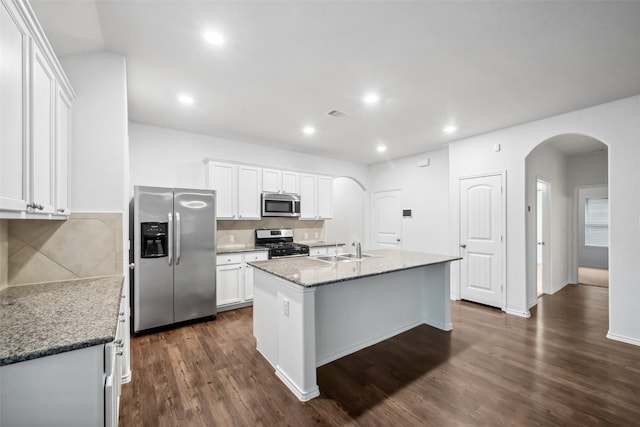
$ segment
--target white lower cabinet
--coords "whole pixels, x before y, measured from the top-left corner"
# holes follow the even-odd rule
[[[267,251],[254,251],[229,254],[221,254],[217,256],[217,272],[216,285],[217,304],[218,312],[250,305],[253,299],[254,268],[247,264],[247,262],[263,260],[268,260],[268,255]]]
[[[117,426],[119,402],[121,388],[125,333],[127,326],[126,315],[120,314],[115,340],[109,343],[56,354],[0,367],[0,426],[49,426],[82,427],[89,426],[112,427]],[[119,312],[123,313],[123,304]]]
[[[337,250],[337,253],[344,253],[344,245],[332,245],[330,246],[317,246],[309,248],[309,256],[327,255],[331,254],[332,256]]]

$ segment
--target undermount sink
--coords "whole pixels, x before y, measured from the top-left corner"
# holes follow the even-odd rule
[[[337,256],[352,259],[358,259],[370,257],[373,255],[365,254],[361,254],[361,258],[357,258],[356,254],[354,253],[343,253],[345,254],[340,254]]]
[[[315,256],[314,258],[324,261],[333,262],[358,261],[364,258],[370,257],[373,255],[362,254],[361,258],[357,258],[355,253],[342,253],[344,254],[332,255],[327,255]]]

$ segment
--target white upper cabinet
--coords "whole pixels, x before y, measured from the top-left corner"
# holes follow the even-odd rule
[[[45,213],[54,213],[54,164],[53,159],[55,136],[53,132],[54,126],[54,102],[55,78],[52,71],[43,55],[38,47],[34,46],[32,61],[32,153],[31,160],[32,180],[31,184],[32,192],[32,201],[36,210]]]
[[[300,178],[300,174],[296,172],[284,171],[282,173],[282,193],[299,194],[300,192],[299,186]]]
[[[217,195],[216,202],[217,206],[216,210],[218,219],[261,219],[260,195],[262,186],[262,169],[254,167],[207,160],[207,187],[216,191]]]
[[[71,102],[75,95],[35,17],[28,3],[23,1],[0,0],[0,218],[62,218],[69,213],[68,204],[68,153],[70,141]]]
[[[301,214],[300,219],[317,219],[317,176],[308,174],[300,174],[300,199],[301,197],[300,206]]]
[[[262,175],[262,191],[272,193],[284,193],[299,194],[299,186],[300,174],[295,172],[272,169],[268,169],[264,168]]]
[[[333,181],[332,177],[307,174],[300,174],[301,213],[300,219],[309,219],[316,220],[332,218],[332,185]]]
[[[17,10],[1,1],[0,6],[0,211],[26,211],[28,200],[26,175],[27,171],[27,153],[25,149],[27,145],[26,124],[27,111],[25,96],[27,92],[27,64],[28,40],[26,26],[18,19]]]
[[[260,199],[262,184],[262,169],[254,167],[240,165],[238,168],[238,208],[237,215],[238,219],[261,219],[261,204]]]
[[[328,219],[333,217],[333,206],[332,202],[333,198],[332,192],[333,186],[333,178],[328,176],[318,176],[318,196],[317,203],[318,217],[322,219]]]
[[[207,162],[208,188],[216,190],[216,215],[218,219],[234,219],[236,211],[235,206],[235,202],[237,190],[236,176],[237,166],[232,164],[216,162]]]
[[[69,169],[69,162],[71,122],[71,101],[64,91],[58,87],[57,96],[57,113],[56,122],[57,126],[56,141],[56,194],[55,198],[56,204],[56,213],[60,215],[70,215],[68,195],[69,191],[68,185],[69,185],[68,173]]]

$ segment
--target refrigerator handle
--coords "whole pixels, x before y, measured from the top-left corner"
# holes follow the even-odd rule
[[[168,213],[168,240],[167,244],[168,248],[168,265],[170,266],[172,265],[173,257],[173,218],[172,213]]]
[[[181,222],[180,213],[176,211],[175,215],[176,221],[176,260],[175,264],[177,265],[180,263],[181,251]]]

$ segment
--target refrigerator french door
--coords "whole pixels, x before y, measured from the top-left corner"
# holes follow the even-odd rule
[[[134,260],[133,317],[134,332],[146,330],[194,319],[216,315],[216,244],[215,191],[134,186]]]

